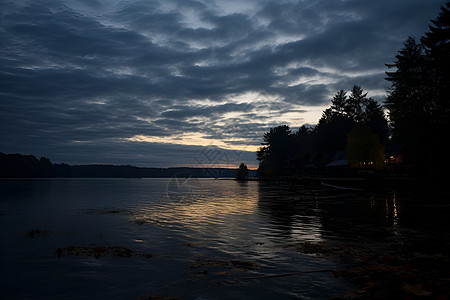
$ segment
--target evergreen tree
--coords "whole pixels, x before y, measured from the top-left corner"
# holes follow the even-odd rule
[[[363,119],[363,104],[364,106],[367,100],[367,96],[368,92],[364,93],[363,89],[359,86],[355,85],[352,89],[347,101],[346,102],[345,110],[348,117],[350,117],[353,121],[358,122],[362,121]]]
[[[327,108],[322,114],[322,116],[318,123],[316,127],[315,132],[317,136],[317,147],[325,151],[336,151],[341,150],[345,148],[346,141],[346,137],[347,133],[351,131],[357,124],[350,118],[343,114],[339,114],[335,112],[330,108]]]
[[[372,131],[376,133],[384,144],[388,142],[389,132],[388,124],[383,109],[375,100],[367,97],[368,93],[363,90],[360,86],[354,85],[348,97],[344,90],[340,90],[333,98],[331,107],[324,110],[316,128],[316,132],[318,136],[318,144],[319,148],[329,151],[335,151],[344,149],[347,139],[347,134],[356,127],[361,126],[366,126]]]
[[[383,110],[382,106],[372,99],[370,97],[366,102],[363,118],[363,124],[367,127],[373,132],[378,135],[381,143],[385,145],[387,144],[389,137],[389,128],[388,123]]]
[[[421,149],[423,152],[423,170],[431,182],[436,183],[446,184],[447,174],[450,167],[450,161],[445,158],[449,155],[446,150],[447,138],[450,127],[450,41],[450,0],[441,9],[440,13],[436,19],[431,21],[433,25],[429,26],[429,30],[421,40],[426,52],[427,62],[427,69],[429,76],[429,92],[426,99],[426,106],[428,119],[426,131],[426,134],[421,142],[427,146],[422,145]]]
[[[431,20],[433,25],[429,26],[429,30],[421,40],[427,55],[427,66],[430,76],[430,91],[428,95],[429,100],[428,105],[430,121],[433,127],[437,127],[441,128],[444,126],[448,128],[450,114],[450,2],[446,2],[445,6],[441,6],[441,12],[435,20]]]
[[[270,129],[269,132],[264,133],[264,142],[257,152],[257,158],[260,162],[260,168],[259,173],[262,173],[266,175],[281,175],[283,174],[286,161],[290,154],[293,154],[295,150],[291,129],[286,125],[282,125]]]
[[[295,158],[304,155],[307,151],[316,150],[317,146],[316,141],[317,135],[313,127],[310,127],[303,125],[296,132],[292,134],[293,144],[294,148],[291,152],[291,156]]]
[[[331,111],[335,114],[342,116],[345,116],[348,99],[345,91],[341,89],[333,98],[331,107]]]
[[[385,65],[390,69],[397,69],[393,72],[386,72],[387,76],[386,80],[390,81],[392,85],[385,103],[386,106],[389,110],[389,117],[393,130],[394,138],[399,140],[403,143],[418,143],[414,140],[418,135],[422,128],[420,127],[428,118],[425,111],[427,90],[426,61],[424,54],[423,47],[417,43],[413,37],[409,37],[396,57],[395,63]]]
[[[237,171],[236,169],[236,179],[240,180],[244,180],[247,179],[248,175],[248,168],[246,164],[242,163],[241,163],[238,169]]]
[[[387,72],[387,80],[391,82],[392,86],[386,101],[386,106],[389,110],[389,115],[393,128],[394,137],[403,143],[409,152],[409,158],[416,163],[419,172],[432,181],[436,181],[445,177],[440,176],[441,171],[448,171],[448,160],[442,158],[446,157],[445,145],[448,141],[444,138],[448,135],[450,112],[450,1],[445,6],[441,7],[441,11],[437,18],[433,20],[429,30],[421,40],[422,44],[416,43],[415,39],[410,37],[406,42],[396,57],[395,63],[386,65],[391,69],[397,69],[393,72]]]
[[[322,113],[321,118],[320,118],[316,127],[316,131],[318,131],[323,128],[328,124],[332,122],[336,115],[331,108],[326,108]]]

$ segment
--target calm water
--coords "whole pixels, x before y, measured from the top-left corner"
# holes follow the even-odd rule
[[[181,299],[269,299],[280,298],[327,299],[339,296],[354,287],[343,279],[333,277],[332,272],[300,273],[306,271],[337,269],[341,268],[338,262],[303,253],[295,246],[303,242],[338,241],[402,243],[405,232],[417,231],[434,233],[448,230],[446,218],[448,211],[434,210],[432,203],[425,206],[415,200],[395,193],[373,194],[351,194],[318,187],[314,188],[262,182],[237,182],[229,180],[195,179],[86,179],[0,180],[0,271],[1,277],[0,298],[41,299],[81,298],[98,299],[136,299],[148,297],[175,297]],[[88,250],[97,247],[123,247],[132,250],[131,257],[122,257],[107,252],[96,259]],[[67,251],[71,245],[85,250],[71,256]],[[292,273],[296,274],[277,277],[270,275]],[[40,229],[33,235],[29,234],[32,229]]]

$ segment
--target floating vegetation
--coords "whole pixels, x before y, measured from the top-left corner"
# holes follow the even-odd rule
[[[107,239],[111,237],[110,236],[100,233],[99,232],[99,236],[98,234],[99,238],[103,239]]]
[[[450,293],[449,281],[447,268],[450,262],[449,256],[441,253],[430,253],[429,249],[421,249],[419,245],[411,245],[402,249],[394,247],[388,243],[372,243],[368,245],[352,243],[345,243],[323,242],[315,243],[305,242],[295,246],[299,251],[319,257],[343,262],[347,268],[333,271],[334,277],[343,277],[357,286],[357,290],[346,296],[346,299],[357,299],[366,298],[388,299],[392,297],[398,299],[407,299],[419,297],[432,297],[436,299],[445,299]]]
[[[109,256],[124,257],[143,257],[148,258],[152,257],[152,253],[136,253],[132,250],[128,248],[119,246],[70,246],[66,248],[58,248],[55,253],[59,257],[64,255],[71,256],[91,256],[97,259],[105,255]]]
[[[234,260],[230,261],[230,262],[232,266],[243,267],[251,267],[255,266],[255,264],[251,262],[247,261],[241,261]]]
[[[208,259],[204,258],[200,258],[195,261],[195,262],[191,264],[191,268],[212,267],[216,267],[237,268],[246,268],[255,267],[258,266],[254,263],[249,261],[245,261],[231,260],[230,261],[224,260]]]
[[[180,299],[178,297],[166,296],[148,295],[142,295],[137,298],[137,300],[176,300]]]
[[[252,274],[258,266],[256,263],[248,261],[230,260],[210,259],[200,254],[195,261],[191,263],[190,268],[196,271],[192,272],[193,277],[189,280],[191,281],[201,280],[206,276],[212,276],[217,280],[216,285],[225,286],[246,285],[247,283],[241,279],[246,279],[242,276],[248,276],[248,274]]]
[[[132,219],[132,223],[133,223],[136,225],[149,225],[147,224],[156,225],[160,225],[160,222],[156,219],[151,217],[145,216],[147,217],[135,217]]]
[[[131,214],[133,213],[131,209],[120,208],[112,207],[105,207],[107,208],[88,209],[83,209],[81,212],[84,214]]]
[[[137,219],[135,219],[134,222],[136,225],[144,225],[150,223],[151,223],[151,222],[145,219],[141,218]]]
[[[191,247],[201,246],[204,244],[201,242],[188,242],[190,243],[185,243],[186,246]]]
[[[116,256],[121,257],[130,257],[133,255],[133,251],[127,248],[114,246],[115,247],[103,247],[101,246],[97,247],[75,246],[71,246],[66,248],[58,248],[56,252],[57,256],[60,257],[64,254],[64,255],[75,256],[92,256],[98,259],[100,257],[104,255]]]
[[[31,238],[43,236],[47,236],[51,233],[50,232],[49,230],[32,229],[26,234],[24,235]]]

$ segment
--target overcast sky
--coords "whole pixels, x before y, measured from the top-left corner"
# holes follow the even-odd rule
[[[428,30],[429,20],[436,17],[444,0],[305,0],[301,1],[235,0],[217,1],[189,0],[140,1],[126,0],[47,0],[40,1],[0,0],[0,152],[18,153],[49,157],[53,161],[73,164],[104,163],[162,167],[179,166],[218,166],[228,163],[235,167],[241,160],[252,166],[257,166],[255,150],[262,141],[263,133],[273,126],[287,124],[295,129],[304,124],[315,124],[333,96],[340,89],[349,90],[354,84],[361,85],[375,100],[382,101],[389,86],[385,79],[386,63],[392,63],[396,54],[409,35],[419,38]]]

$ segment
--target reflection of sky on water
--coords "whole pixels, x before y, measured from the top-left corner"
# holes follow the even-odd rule
[[[300,186],[291,186],[287,183],[275,185],[261,182],[259,186],[259,203],[258,201],[259,212],[277,232],[278,237],[283,237],[280,241],[287,242],[286,237],[291,242],[316,241],[321,241],[321,222],[319,204],[316,198],[308,193],[305,189]]]
[[[142,202],[136,208],[134,218],[141,221],[164,225],[169,222],[181,227],[200,231],[204,230],[207,225],[221,225],[233,227],[233,223],[243,219],[240,217],[251,215],[255,212],[257,201],[253,190],[247,191],[255,187],[249,187],[243,186],[238,189],[227,190],[227,187],[220,189],[211,186],[210,180],[203,180],[194,178],[189,185],[186,183],[183,188],[178,189],[178,193],[171,191],[166,199],[160,199],[155,203],[154,201]],[[226,185],[226,181],[221,181]],[[228,182],[234,185],[234,182]]]
[[[208,179],[179,179],[176,190],[169,181],[167,186],[169,191],[166,198],[156,201],[141,201],[131,217],[136,224],[151,224],[169,228],[190,237],[207,239],[210,247],[214,248],[226,245],[246,245],[253,248],[257,245],[272,243],[284,244],[302,242],[317,242],[329,239],[343,238],[350,239],[367,238],[389,228],[395,229],[401,227],[398,196],[393,194],[379,196],[371,193],[361,194],[345,193],[320,187],[308,188],[285,183],[241,182],[226,180],[213,181]]]
[[[192,244],[198,245],[210,249],[218,249],[222,252],[231,254],[244,252],[258,245],[259,236],[262,231],[261,225],[262,221],[256,213],[258,200],[257,182],[243,183],[238,183],[228,180],[220,180],[216,181],[197,179],[190,179],[191,183],[184,184],[200,188],[193,191],[188,189],[181,190],[180,194],[173,198],[173,194],[158,201],[141,202],[135,209],[135,213],[131,217],[134,222],[144,226],[151,225],[170,229],[173,232],[182,236]]]
[[[168,196],[170,179],[121,180],[117,179],[64,179],[0,181],[0,239],[2,243],[0,257],[6,258],[2,266],[9,277],[3,279],[7,289],[0,292],[0,297],[15,295],[29,298],[33,295],[61,298],[85,296],[87,292],[98,296],[128,298],[154,292],[164,295],[196,295],[187,299],[204,296],[211,297],[217,294],[218,283],[233,282],[219,291],[224,298],[233,298],[233,294],[256,299],[263,297],[290,297],[331,298],[348,287],[329,273],[320,273],[244,282],[242,278],[271,274],[324,269],[339,269],[339,264],[300,252],[297,245],[306,242],[356,243],[369,246],[379,242],[398,245],[409,239],[418,238],[445,244],[445,237],[448,230],[448,203],[420,196],[397,193],[349,193],[316,186],[308,187],[286,183],[244,182],[225,180],[197,179],[189,184],[197,187],[191,197],[172,198]],[[136,253],[152,253],[151,259],[135,256],[129,258],[105,256],[97,260],[92,257],[56,257],[55,250],[73,245],[86,247],[119,246],[131,249]],[[241,269],[229,263],[234,260],[251,262],[255,267]],[[26,235],[33,229],[42,229],[49,234],[32,238]],[[189,188],[179,192],[193,192]]]
[[[139,224],[154,224],[160,226],[167,226],[191,236],[199,235],[208,239],[211,247],[217,247],[217,243],[240,244],[253,242],[257,244],[274,243],[284,243],[296,241],[317,241],[321,239],[321,228],[320,217],[316,214],[310,214],[310,210],[317,211],[318,203],[305,203],[294,203],[299,198],[289,194],[291,190],[275,191],[275,195],[268,189],[257,182],[238,182],[227,180],[217,181],[193,179],[181,179],[176,183],[185,187],[177,189],[170,187],[174,192],[168,193],[168,197],[157,202],[141,202],[132,218]],[[285,205],[288,209],[280,208]]]

